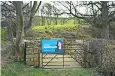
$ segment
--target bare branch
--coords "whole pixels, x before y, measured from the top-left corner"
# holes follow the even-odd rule
[[[37,5],[37,1],[34,1],[34,3],[30,13],[30,16],[28,25],[24,27],[24,31],[26,34],[26,32],[32,25],[32,21],[33,17],[35,14],[36,9]]]
[[[109,14],[109,17],[113,17],[111,16],[115,15],[115,10],[113,11]]]
[[[35,14],[38,10],[42,2],[41,0],[35,12]]]
[[[59,3],[67,9],[69,10],[69,6],[68,8],[65,4],[64,6],[64,2],[57,1],[59,2],[57,3]]]
[[[28,2],[26,5],[21,8],[24,9],[30,4]]]

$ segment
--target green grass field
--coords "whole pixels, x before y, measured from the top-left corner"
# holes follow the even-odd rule
[[[36,26],[32,27],[32,30],[37,30],[35,31],[43,32],[45,30],[52,30],[56,29],[54,30],[59,29],[66,29],[71,28],[69,29],[74,28],[75,28],[75,25],[70,25],[72,26],[68,25],[49,25],[51,26],[46,25],[44,26]]]
[[[40,68],[36,68],[25,65],[24,65],[21,63],[18,62],[16,63],[17,62],[13,63],[2,65],[1,74],[3,76],[91,76],[91,73],[86,69],[81,68],[75,69],[71,70],[73,69],[65,70],[54,70],[56,69],[52,70],[54,69],[50,70],[44,70]]]
[[[56,25],[50,25],[38,26],[33,26],[32,29],[34,31],[44,32],[46,30],[53,30],[60,29],[65,30],[70,29],[74,29],[78,26],[72,23],[74,23],[74,20],[69,20],[68,22],[63,25],[60,24]]]

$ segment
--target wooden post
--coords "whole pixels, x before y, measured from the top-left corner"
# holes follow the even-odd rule
[[[63,57],[63,69],[64,67],[64,60],[65,48],[65,43],[64,44],[64,48],[63,52],[64,50]],[[65,40],[63,41],[65,42]]]
[[[24,46],[24,63],[26,66],[26,54],[27,42],[23,42],[25,43]]]
[[[42,54],[42,69],[43,67],[43,52]]]
[[[40,49],[38,49],[38,67],[40,67]]]
[[[86,48],[84,44],[84,40],[83,39],[84,51],[84,68],[86,68]]]

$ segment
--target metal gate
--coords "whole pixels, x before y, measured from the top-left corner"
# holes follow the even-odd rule
[[[65,50],[64,54],[44,54],[40,53],[40,40],[34,41],[30,42],[32,41],[26,42],[25,49],[25,61],[27,65],[38,66],[42,68],[53,68],[55,69],[58,68],[56,69],[61,68],[75,68],[82,67],[86,67],[86,52],[84,42],[86,40],[77,40],[77,38],[65,38],[64,49]]]
[[[65,46],[68,46],[64,48],[66,49],[64,50],[67,51],[70,56],[83,67],[86,67],[86,51],[85,47],[86,49],[85,44],[85,40],[83,39],[72,38],[74,37],[67,39],[67,43],[65,43]]]
[[[44,68],[56,68],[54,69],[59,68],[64,68],[64,54],[42,54],[42,63],[41,67]],[[59,58],[59,56],[60,56],[60,57]],[[58,61],[59,60],[61,61]],[[58,63],[60,64],[57,64]]]
[[[65,50],[64,54],[41,54],[41,67],[44,68],[52,68],[56,69],[61,68],[72,68],[85,67],[86,65],[85,61],[86,63],[86,57],[85,50],[86,52],[84,44],[84,40],[78,40],[75,38],[69,38],[64,40],[65,41],[64,46],[64,50]]]

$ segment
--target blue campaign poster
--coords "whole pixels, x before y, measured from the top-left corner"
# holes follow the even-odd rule
[[[64,44],[64,40],[62,39],[43,39],[41,42],[42,47],[41,45],[42,49],[42,51],[40,51],[44,54],[63,54],[64,52],[64,48],[63,50]]]

